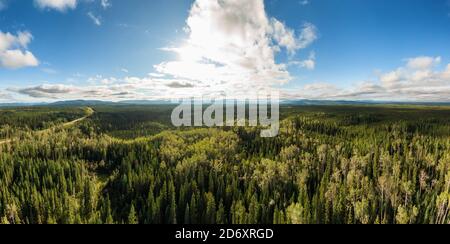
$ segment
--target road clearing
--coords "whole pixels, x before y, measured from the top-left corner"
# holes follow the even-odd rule
[[[88,107],[85,110],[87,115],[83,117],[79,118],[75,120],[64,123],[61,125],[57,125],[53,127],[46,129],[38,131],[36,132],[39,134],[43,133],[48,132],[54,128],[62,126],[63,128],[67,128],[73,126],[78,123],[83,121],[93,115],[95,111],[92,108]],[[0,140],[0,146],[5,144],[10,143],[15,139],[11,138],[10,139]]]

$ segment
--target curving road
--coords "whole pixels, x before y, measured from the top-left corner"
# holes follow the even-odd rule
[[[81,118],[62,124],[62,125],[62,127],[67,128],[65,127],[70,127],[88,118],[94,114],[94,110],[92,108],[88,107],[87,106],[86,111],[87,115]],[[6,144],[11,142],[15,139],[7,139],[3,140],[0,140],[0,145]],[[61,125],[57,125],[54,127],[39,131],[36,133],[43,133],[47,132],[56,127],[61,126]]]

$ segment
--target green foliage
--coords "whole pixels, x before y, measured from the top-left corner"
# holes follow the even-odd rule
[[[86,109],[77,107],[69,108],[47,107],[30,107],[28,108],[9,108],[0,110],[0,138],[4,138],[11,134],[13,130],[21,130],[25,129],[38,130],[46,129],[59,124],[74,120],[83,116],[87,113]]]
[[[446,108],[402,107],[283,107],[280,135],[276,138],[260,138],[258,128],[207,128],[168,130],[169,107],[97,107],[94,115],[77,126],[66,128],[51,127],[47,130],[36,132],[18,127],[8,131],[8,138],[21,138],[0,144],[0,224],[35,223],[47,224],[78,223],[109,224],[117,223],[180,224],[275,223],[279,224],[336,223],[362,223],[399,224],[432,223],[445,224],[450,222],[450,110]],[[135,131],[153,123],[164,125],[161,129]],[[11,127],[15,119],[4,124]],[[78,118],[64,117],[67,121]],[[141,115],[153,111],[153,115]],[[114,138],[120,133],[122,139]]]

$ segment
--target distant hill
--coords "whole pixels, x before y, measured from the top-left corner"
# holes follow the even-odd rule
[[[112,105],[163,105],[172,104],[170,100],[128,100],[116,102],[109,101],[93,100],[69,100],[65,101],[60,101],[49,103],[0,103],[0,107],[16,107],[39,106],[91,106]]]
[[[0,103],[0,107],[17,107],[40,106],[80,106],[123,105],[169,105],[173,103],[169,100],[128,100],[116,102],[109,101],[93,100],[70,100],[66,101],[59,101],[51,103]],[[450,102],[403,102],[381,101],[357,101],[335,100],[282,100],[280,105],[303,106],[316,106],[349,105],[409,105],[416,105],[439,106],[450,106]]]
[[[285,100],[281,101],[282,106],[283,105],[295,105],[299,106],[304,105],[302,106],[309,105],[329,105],[327,106],[334,105],[416,105],[439,106],[450,106],[450,102],[405,102],[383,101],[356,101],[336,100]]]
[[[121,101],[117,103],[122,104],[139,105],[160,105],[171,104],[173,103],[169,100],[127,100],[125,101]]]
[[[60,101],[52,103],[47,104],[47,106],[89,106],[108,105],[113,105],[117,103],[108,101],[93,100],[72,100],[68,101]]]
[[[0,103],[0,107],[6,108],[7,107],[21,107],[38,106],[45,105],[45,103]]]
[[[171,104],[171,102],[170,101],[160,100],[130,100],[115,102],[110,101],[90,100],[74,100],[70,101],[63,101],[55,102],[48,105],[55,106],[90,106],[111,105],[154,105],[167,104]]]
[[[341,100],[343,101],[323,100],[284,100],[280,103],[282,104],[289,105],[361,105],[374,104],[378,104],[377,102],[367,101],[347,101]]]

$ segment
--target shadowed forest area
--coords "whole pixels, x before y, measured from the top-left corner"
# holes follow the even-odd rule
[[[70,224],[75,223],[114,224],[185,224],[243,224],[289,224],[325,223],[348,224],[404,224],[427,223],[450,224],[450,107],[392,105],[342,106],[281,106],[281,132],[277,138],[261,138],[258,127],[190,128],[174,128],[169,121],[173,106],[157,105],[136,106],[130,105],[105,106],[85,107],[52,107],[0,108],[0,139],[7,142],[0,145],[0,222],[4,224]],[[87,117],[69,126],[63,125],[83,117]]]

